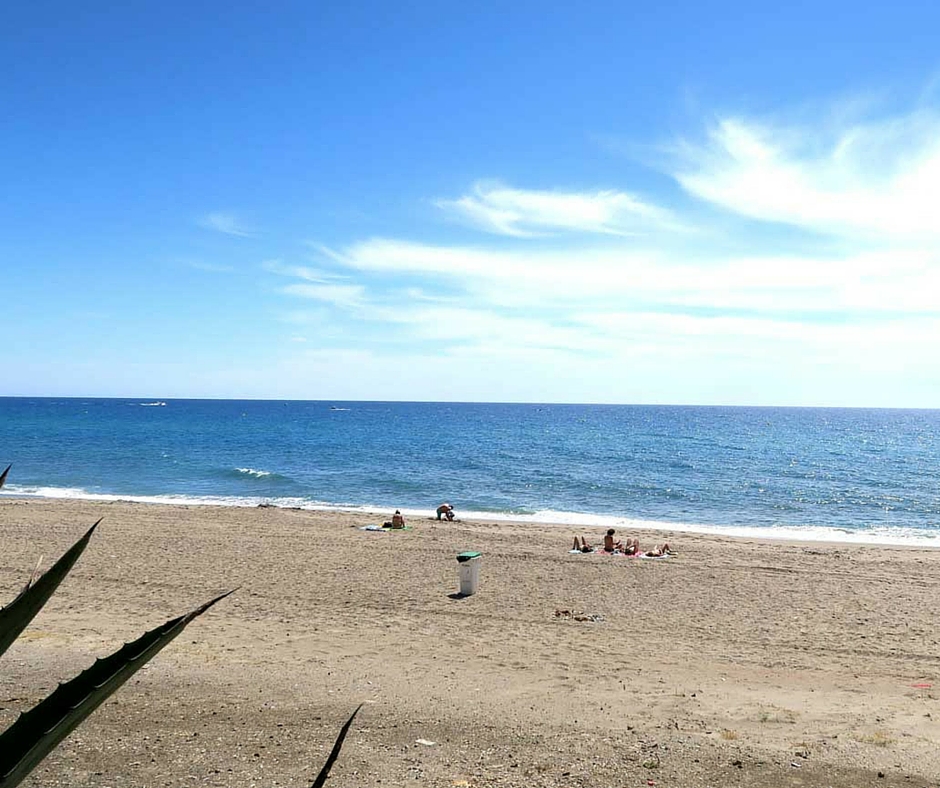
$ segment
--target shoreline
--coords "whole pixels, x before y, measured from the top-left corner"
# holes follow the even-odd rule
[[[509,514],[502,512],[458,511],[458,516],[467,522],[493,520],[507,524],[559,528],[614,528],[634,531],[671,532],[683,534],[787,543],[832,544],[940,549],[940,532],[928,536],[906,530],[903,534],[868,530],[854,531],[834,526],[754,525],[724,525],[646,520],[622,516],[585,513],[544,511],[532,514]],[[421,518],[432,510],[401,507],[355,506],[324,504],[273,503],[262,497],[249,499],[195,498],[188,496],[143,496],[107,494],[64,495],[60,496],[13,492],[8,489],[0,495],[0,503],[5,499],[48,502],[123,503],[138,505],[234,508],[238,509],[269,508],[316,513],[331,513],[385,517],[398,507],[406,517]]]
[[[2,662],[0,728],[62,681],[137,634],[228,589],[240,589],[201,618],[78,729],[36,772],[32,784],[106,785],[121,788],[149,784],[245,787],[255,783],[307,786],[352,708],[365,702],[330,779],[336,787],[409,783],[439,788],[502,786],[687,786],[924,785],[940,781],[940,639],[932,612],[940,585],[940,553],[929,549],[797,543],[640,530],[641,545],[670,540],[678,555],[663,561],[567,553],[572,533],[551,526],[413,519],[406,533],[373,533],[359,529],[376,519],[365,514],[266,508],[204,507],[0,498],[0,601],[12,598],[42,554],[45,569],[100,516],[103,522],[73,572]],[[479,593],[458,600],[456,554],[470,548],[483,552]]]

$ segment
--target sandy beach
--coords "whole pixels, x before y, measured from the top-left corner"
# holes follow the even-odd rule
[[[364,702],[329,783],[335,786],[928,786],[940,783],[940,640],[934,607],[940,591],[940,550],[746,540],[671,533],[637,533],[644,547],[667,539],[679,554],[664,561],[569,553],[572,528],[482,521],[447,523],[410,518],[411,531],[380,534],[359,529],[388,517],[269,508],[226,508],[6,499],[0,501],[0,601],[10,601],[42,555],[45,568],[96,520],[104,518],[86,553],[43,612],[0,661],[0,727],[64,680],[141,632],[227,590],[239,589],[195,622],[58,748],[27,783],[32,786],[309,786],[347,715]],[[481,587],[476,595],[457,599],[457,552],[482,551]],[[602,531],[582,531],[598,541]]]

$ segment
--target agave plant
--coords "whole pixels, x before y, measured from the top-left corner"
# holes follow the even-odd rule
[[[104,658],[97,659],[93,665],[69,681],[62,684],[36,706],[24,713],[0,735],[0,788],[14,788],[67,736],[114,692],[178,635],[194,619],[231,593],[230,590],[183,615],[165,622]],[[51,596],[83,552],[101,520],[99,520],[45,573],[37,578],[35,572],[15,599],[0,611],[0,657],[6,651]],[[326,762],[310,788],[322,788],[361,704],[352,714],[341,730]],[[4,484],[9,467],[0,476],[0,488]]]

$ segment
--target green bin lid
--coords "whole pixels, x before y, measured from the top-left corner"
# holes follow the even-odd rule
[[[482,554],[480,552],[472,551],[467,551],[461,553],[457,555],[457,562],[463,562],[468,561],[475,558],[479,558]]]

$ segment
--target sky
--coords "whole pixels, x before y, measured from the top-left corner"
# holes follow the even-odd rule
[[[493,2],[63,3],[38,1],[0,7],[0,395],[902,407],[940,407],[940,7],[935,2],[767,4],[744,2]]]

